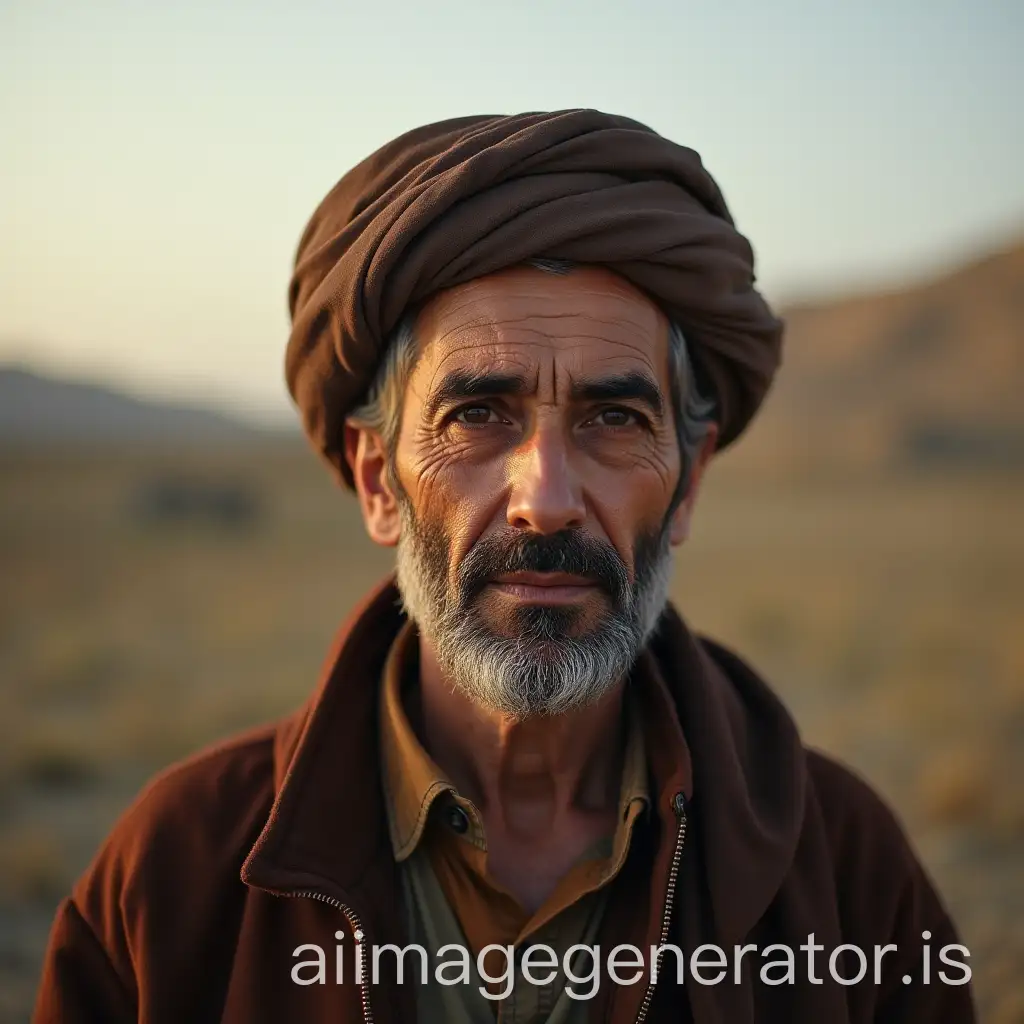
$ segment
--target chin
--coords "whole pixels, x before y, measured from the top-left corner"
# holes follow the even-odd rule
[[[538,642],[557,641],[567,638],[582,639],[599,631],[607,614],[603,601],[597,600],[563,605],[535,604],[507,600],[502,597],[486,595],[480,599],[477,610],[480,622],[494,635],[509,638],[527,637]]]
[[[527,643],[531,651],[558,653],[566,640],[585,640],[590,636],[596,635],[601,627],[600,617],[581,607],[559,607],[526,605],[485,617],[485,625],[495,635],[510,639],[520,639]]]

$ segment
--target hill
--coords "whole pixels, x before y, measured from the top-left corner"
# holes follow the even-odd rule
[[[747,467],[803,469],[902,468],[936,465],[1024,466],[1024,245],[1021,241],[943,276],[902,290],[793,306],[783,311],[787,325],[783,368],[758,420],[730,462]]]
[[[55,442],[106,443],[148,443],[160,441],[239,441],[260,439],[265,432],[227,415],[214,411],[134,398],[111,388],[49,377],[23,368],[0,366],[0,443]]]
[[[1023,240],[940,277],[899,290],[794,305],[782,311],[787,324],[783,367],[761,413],[743,442],[723,460],[723,469],[776,476],[975,467],[1000,470],[1024,468],[1024,244]],[[32,440],[110,442],[257,440],[274,435],[217,412],[140,400],[103,387],[49,378],[21,368],[0,368],[0,443]]]

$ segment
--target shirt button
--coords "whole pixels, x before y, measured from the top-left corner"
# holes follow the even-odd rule
[[[467,832],[470,822],[467,814],[460,806],[454,805],[448,809],[447,816],[449,824],[453,831],[459,834],[463,834]]]

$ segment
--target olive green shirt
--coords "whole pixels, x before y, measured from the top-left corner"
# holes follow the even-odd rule
[[[406,957],[406,973],[416,976],[418,1020],[427,1024],[495,1024],[495,1016],[501,1024],[575,1024],[586,1020],[588,1000],[570,998],[561,967],[566,950],[575,944],[595,945],[609,886],[625,862],[635,822],[650,808],[643,726],[629,685],[625,691],[626,740],[615,833],[593,845],[567,873],[541,907],[532,915],[487,872],[487,839],[479,810],[464,796],[425,751],[410,722],[406,706],[418,683],[418,637],[409,623],[395,640],[384,670],[380,709],[381,744],[389,826],[395,859],[400,863],[409,939],[427,950],[428,986],[419,985],[419,960],[412,954]],[[497,995],[507,992],[508,982],[485,983],[477,973],[477,955],[491,944],[514,947],[516,968],[511,991],[501,999],[487,999],[481,990]],[[521,950],[535,944],[548,945],[560,963],[556,972],[549,965],[550,955],[534,954],[531,974],[545,984],[531,984],[519,965]],[[485,973],[499,978],[507,971],[505,953],[491,950],[486,957]],[[580,952],[570,967],[579,978],[594,970],[591,955]],[[464,984],[461,955],[452,950],[438,958],[437,951],[448,944],[468,949],[469,982]],[[593,982],[572,984],[573,991],[589,993]],[[439,984],[435,971],[441,963],[450,964],[439,976],[453,984]]]

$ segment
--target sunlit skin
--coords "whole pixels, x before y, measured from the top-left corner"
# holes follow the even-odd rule
[[[635,539],[664,523],[682,469],[670,392],[668,324],[658,307],[625,280],[602,268],[579,268],[562,277],[531,268],[514,268],[438,293],[421,310],[415,327],[421,353],[406,390],[396,456],[396,474],[420,521],[443,525],[451,544],[453,567],[489,531],[521,530],[545,535],[576,527],[612,545],[632,573]],[[622,681],[599,702],[561,715],[513,720],[477,705],[450,686],[437,663],[429,637],[422,636],[419,705],[408,710],[427,751],[481,812],[488,839],[488,870],[531,911],[540,905],[572,864],[597,840],[614,832],[622,756]],[[578,628],[583,634],[599,623],[608,603],[602,589],[568,577],[515,576],[491,583],[478,599],[481,613],[496,632],[510,632],[510,611],[518,603],[574,603],[581,612]],[[388,483],[381,439],[372,432],[349,426],[345,440],[367,530],[376,544],[395,546],[401,528],[398,499]],[[713,427],[693,468],[689,491],[672,515],[669,538],[674,546],[686,540],[702,476],[717,439]]]

